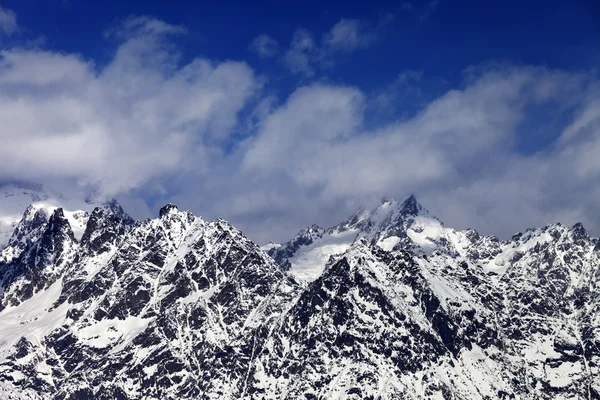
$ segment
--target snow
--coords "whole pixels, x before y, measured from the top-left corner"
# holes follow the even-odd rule
[[[140,333],[146,328],[151,319],[145,319],[138,317],[130,316],[123,320],[116,319],[104,320],[99,321],[92,325],[83,328],[77,331],[77,335],[82,342],[89,346],[97,348],[104,348],[117,345],[111,352],[117,352],[125,347]]]
[[[82,267],[82,271],[85,271],[86,275],[86,279],[89,281],[111,260],[115,253],[117,249],[112,245],[110,250],[100,254],[100,255],[88,258],[89,259],[84,260]]]
[[[23,336],[34,344],[38,344],[42,342],[43,338],[55,329],[62,325],[66,318],[66,313],[68,308],[68,304],[64,303],[51,311],[49,309],[59,297],[62,289],[62,278],[47,289],[36,294],[15,307],[8,307],[0,313],[0,361],[4,360],[12,346],[14,346]]]
[[[554,387],[564,387],[569,385],[573,383],[574,379],[580,378],[583,373],[583,367],[581,363],[577,362],[570,362],[566,361],[561,363],[555,367],[546,366],[546,375],[548,378],[550,384]]]
[[[77,240],[80,240],[84,233],[87,222],[89,218],[89,212],[84,210],[68,211],[63,209],[63,213],[70,225],[74,235]],[[44,209],[48,216],[52,215],[56,209],[64,207],[61,205],[57,205],[57,203],[44,201],[42,202],[31,203],[35,210]],[[86,205],[88,209],[93,208],[90,205]]]
[[[339,233],[326,234],[321,238],[315,241],[310,245],[301,247],[289,260],[292,266],[290,273],[300,281],[307,282],[317,279],[321,274],[330,256],[345,252],[351,245],[354,241],[358,232],[357,230],[350,230],[345,232]]]
[[[146,375],[149,376],[149,377],[154,375],[158,369],[158,365],[155,364],[148,367],[144,367],[143,370]]]
[[[448,229],[443,227],[439,220],[430,217],[416,216],[414,222],[408,230],[407,228],[407,234],[412,241],[423,249],[427,253],[433,252],[437,247],[436,240],[446,236],[446,232]]]
[[[385,200],[377,207],[371,210],[363,209],[356,213],[345,221],[324,231],[322,236],[314,237],[311,244],[300,247],[292,257],[287,258],[291,265],[290,273],[302,282],[309,282],[318,278],[330,257],[348,250],[352,244],[361,239],[374,242],[385,251],[391,251],[402,239],[396,234],[403,229],[411,241],[425,253],[429,254],[438,248],[438,242],[440,238],[445,237],[450,230],[444,227],[438,219],[430,215],[428,211],[419,205],[414,206],[409,203],[415,199],[411,198],[401,203],[395,200]],[[301,237],[306,230],[302,230],[296,237]],[[282,246],[291,246],[293,240]]]
[[[0,381],[0,400],[32,400],[43,399],[35,391],[28,389],[26,390],[21,388],[17,390],[8,382],[4,382]]]
[[[377,243],[379,247],[386,251],[391,251],[396,244],[400,241],[400,238],[396,236],[391,236],[387,238],[382,240]]]
[[[512,264],[511,260],[519,253],[526,253],[537,245],[540,244],[546,243],[553,240],[553,238],[548,232],[533,236],[533,231],[530,231],[520,239],[521,243],[509,247],[505,245],[502,252],[500,253],[491,261],[482,265],[486,272],[494,272],[499,275],[503,275]]]
[[[302,246],[291,259],[291,274],[305,283],[320,276],[332,255],[347,258],[350,272],[343,280],[334,274],[347,274],[346,269],[333,266],[321,281],[302,287],[276,268],[272,260],[223,220],[208,223],[173,208],[159,219],[139,223],[102,254],[87,254],[77,245],[68,250],[80,258],[64,275],[65,284],[95,277],[102,284],[82,303],[62,305],[51,311],[63,288],[62,280],[23,302],[0,312],[0,376],[17,383],[0,382],[0,400],[22,389],[18,382],[46,382],[50,385],[82,385],[99,379],[124,390],[130,397],[175,398],[180,386],[174,379],[168,388],[145,392],[140,382],[177,377],[206,390],[207,398],[252,398],[251,390],[264,389],[263,398],[297,398],[308,392],[319,398],[344,399],[370,396],[383,399],[499,398],[501,390],[520,399],[514,379],[535,382],[526,388],[534,398],[545,398],[541,385],[564,389],[564,398],[577,398],[575,391],[597,373],[597,365],[572,357],[565,359],[561,347],[576,348],[581,342],[581,326],[574,308],[564,315],[539,314],[518,303],[519,291],[542,290],[543,284],[532,271],[569,262],[570,284],[584,287],[595,282],[598,258],[587,251],[598,242],[590,242],[580,250],[577,243],[563,242],[565,230],[534,230],[512,241],[500,242],[444,227],[439,221],[425,212],[406,216],[387,203],[354,226],[346,225],[343,229],[315,230],[311,245]],[[460,337],[458,353],[429,354],[424,345],[443,334],[426,313],[431,307],[457,325]],[[140,277],[151,296],[143,311],[127,312],[128,284]],[[47,336],[62,325],[77,339],[74,349],[84,349],[83,358],[69,359],[70,349],[52,354],[57,339]],[[218,351],[229,348],[235,354],[252,347],[252,355],[234,360],[240,369],[228,370],[229,366],[203,365]],[[117,367],[97,371],[85,368],[87,345]],[[25,356],[5,363],[8,354],[23,335],[37,347]],[[238,273],[244,268],[246,273],[267,270],[271,279],[265,293],[252,291],[265,275],[247,277]],[[558,249],[553,263],[539,260],[536,246],[548,243]],[[58,373],[64,360],[78,363],[76,382]],[[341,334],[361,340],[340,343],[337,353],[323,344]],[[371,246],[375,241],[385,252],[406,241],[408,253],[385,254]],[[143,332],[158,340],[150,346],[134,344],[134,338]],[[503,271],[512,265],[507,281],[497,282],[486,271]],[[550,326],[550,331],[527,331],[529,321]],[[525,338],[513,340],[502,330],[518,328]],[[186,367],[171,374],[165,367],[173,359]],[[156,252],[165,256],[164,264],[145,261]],[[104,300],[105,311],[118,311],[122,319],[112,319],[113,313],[96,313]],[[80,317],[65,318],[67,307],[84,312]],[[212,272],[209,287],[196,285],[207,272]],[[484,328],[500,333],[501,345],[494,342]],[[125,371],[134,367],[143,374],[131,379]],[[469,258],[472,250],[481,251],[482,258]],[[37,203],[46,210],[52,207],[45,199]],[[223,290],[235,282],[234,296]],[[419,370],[398,369],[414,363]],[[183,281],[187,292],[175,292]],[[306,307],[299,299],[315,299]],[[514,261],[520,252],[533,253]],[[351,397],[349,390],[365,390]],[[264,347],[256,345],[264,338]]]

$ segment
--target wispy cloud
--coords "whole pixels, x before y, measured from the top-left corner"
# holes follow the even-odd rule
[[[325,51],[339,51],[350,52],[358,49],[367,47],[376,40],[376,36],[374,32],[369,32],[364,21],[353,19],[342,19],[337,23],[336,23],[328,33],[323,36],[323,44],[326,49]]]
[[[277,229],[290,233],[308,221],[328,224],[342,218],[358,204],[386,195],[401,197],[412,192],[418,193],[422,201],[452,226],[480,228],[483,232],[507,236],[516,230],[560,220],[569,224],[585,218],[595,230],[600,229],[597,200],[600,183],[600,163],[594,155],[600,152],[600,91],[593,77],[535,67],[510,67],[482,69],[477,78],[467,81],[464,88],[450,90],[432,101],[409,120],[381,124],[374,130],[365,130],[364,119],[368,111],[364,92],[352,87],[316,85],[300,88],[283,104],[266,117],[255,137],[248,142],[239,155],[242,159],[229,190],[217,185],[222,196],[218,213],[229,212],[244,228],[259,232]],[[542,152],[531,155],[520,154],[514,145],[518,128],[529,120],[528,111],[540,104],[573,111],[573,121],[567,126],[557,126],[563,133],[556,143]],[[407,79],[418,79],[419,72],[406,74]]]
[[[341,53],[350,53],[356,50],[366,48],[372,44],[377,38],[376,30],[371,28],[365,21],[354,19],[347,19],[343,18],[332,27],[329,31],[322,35],[321,40],[317,42],[311,32],[305,29],[299,29],[295,31],[289,48],[284,56],[284,62],[291,72],[309,77],[313,76],[317,68],[330,67],[335,64],[337,56]]]
[[[284,62],[291,72],[297,74],[302,74],[309,77],[314,75],[315,71],[314,63],[318,61],[321,56],[320,51],[316,46],[312,35],[309,31],[302,29],[298,29],[294,34],[289,50],[286,53],[284,57]]]
[[[398,74],[394,80],[386,86],[387,87],[375,96],[375,104],[381,109],[385,109],[392,106],[396,102],[399,97],[407,97],[407,93],[410,92],[418,96],[422,93],[419,84],[423,76],[423,70],[407,70]]]
[[[16,16],[14,12],[8,9],[2,8],[0,5],[0,32],[10,36],[11,35],[18,31],[19,28],[17,22]]]
[[[279,49],[279,45],[277,41],[273,38],[265,34],[261,34],[252,41],[249,47],[251,51],[255,52],[260,58],[269,58],[274,57],[277,53]]]
[[[412,13],[419,21],[423,22],[429,19],[436,10],[440,4],[440,0],[432,0],[428,2],[425,1],[417,3],[406,1],[400,3],[400,10]]]

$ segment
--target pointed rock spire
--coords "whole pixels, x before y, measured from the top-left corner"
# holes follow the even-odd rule
[[[22,252],[25,249],[38,240],[45,230],[46,224],[49,218],[47,211],[43,208],[37,208],[31,205],[26,210],[22,218],[14,230],[9,240],[7,245],[0,254],[0,263],[7,263],[17,258]]]
[[[171,203],[168,203],[161,208],[159,212],[159,218],[163,218],[168,215],[175,212],[178,212],[178,210],[177,206]]]
[[[401,209],[403,213],[413,215],[418,215],[421,210],[423,210],[423,207],[418,203],[414,194],[412,194],[401,204],[400,209]]]
[[[45,236],[50,235],[56,235],[68,237],[72,240],[75,240],[73,232],[71,227],[66,217],[65,216],[62,208],[57,208],[52,214],[48,222],[48,225],[44,234]]]
[[[133,219],[123,211],[120,205],[114,201],[108,202],[94,209],[87,223],[86,228],[81,240],[81,244],[89,249],[99,253],[110,249],[110,245],[116,243],[126,231],[126,226],[133,225]]]
[[[29,237],[36,231],[40,230],[48,220],[49,216],[44,208],[35,208],[34,206],[30,205],[26,210],[20,222],[16,227],[8,244],[10,246],[19,243],[24,243],[28,237]]]
[[[589,235],[582,223],[578,222],[578,223],[574,224],[572,228],[570,230],[572,235],[574,239],[578,240],[585,239],[589,239]]]

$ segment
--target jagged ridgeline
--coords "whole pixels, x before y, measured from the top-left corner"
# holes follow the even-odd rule
[[[85,230],[77,236],[63,210],[29,207],[0,254],[0,398],[45,399],[563,399],[600,399],[600,241],[589,236],[580,223],[570,228],[556,224],[518,234],[506,241],[445,227],[412,197],[403,202],[387,199],[374,209],[362,209],[340,224],[328,229],[311,226],[283,245],[270,245],[268,254],[224,220],[209,222],[167,204],[156,219],[134,222],[115,201],[102,204],[85,217]]]

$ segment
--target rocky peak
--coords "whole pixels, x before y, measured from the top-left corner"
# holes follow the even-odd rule
[[[386,250],[390,250],[396,246],[410,248],[420,248],[422,253],[430,253],[443,243],[445,229],[438,219],[430,215],[428,211],[418,203],[413,194],[401,203],[394,199],[384,197],[377,207],[371,209],[361,208],[342,223],[324,230],[315,225],[302,230],[290,241],[280,246],[270,249],[269,253],[281,267],[294,273],[295,269],[302,270],[301,275],[312,278],[316,276],[313,271],[318,272],[322,270],[316,266],[328,264],[331,256],[336,256],[348,249],[353,242],[363,239]]]
[[[25,183],[0,185],[0,249],[7,245],[15,229],[21,220],[23,215],[23,211],[30,206],[35,210],[44,209],[49,217],[57,207],[63,208],[63,213],[71,225],[75,238],[79,240],[84,232],[88,217],[94,206],[99,205],[99,203],[86,201],[75,193],[71,193],[71,196],[65,196],[39,184]]]
[[[164,236],[171,246],[177,246],[185,236],[188,230],[198,222],[203,226],[204,223],[201,217],[195,217],[190,211],[180,211],[175,204],[167,204],[160,209],[158,219],[150,221],[151,230],[157,239]]]
[[[39,291],[46,289],[59,279],[64,271],[70,264],[76,245],[76,241],[70,225],[61,208],[57,208],[50,217],[48,223],[44,227],[39,239],[27,246],[18,257],[11,260],[2,266],[0,285],[3,290],[0,299],[0,309],[8,305],[16,305],[30,298]]]
[[[67,239],[75,241],[74,235],[71,226],[69,222],[65,216],[62,208],[57,208],[52,214],[49,219],[47,227],[45,232],[44,237],[62,240]]]
[[[437,219],[430,214],[428,210],[419,203],[414,195],[411,194],[410,196],[397,206],[396,210],[393,210],[390,214],[394,215],[396,220],[409,220],[419,216],[421,217],[432,218]],[[398,202],[394,203],[398,205]]]
[[[38,208],[30,205],[26,210],[22,218],[17,225],[14,230],[11,237],[8,242],[7,247],[2,252],[0,256],[0,262],[2,261],[7,262],[19,256],[22,251],[38,239],[42,233],[48,220],[49,216],[45,208]]]
[[[573,226],[570,230],[570,232],[574,240],[584,240],[589,239],[589,235],[582,223],[579,222],[574,225]]]
[[[415,216],[417,215],[425,209],[418,203],[416,198],[414,194],[411,194],[400,206],[400,210],[402,214]]]
[[[297,233],[295,237],[284,245],[272,247],[268,250],[268,254],[275,259],[277,263],[285,269],[289,269],[290,266],[286,259],[293,256],[296,251],[303,247],[310,245],[321,238],[326,231],[318,226],[318,225],[315,224],[303,229]]]
[[[178,207],[173,204],[169,203],[160,208],[159,213],[159,218],[164,218],[174,213],[178,213]]]
[[[30,222],[35,221],[34,224],[38,226],[40,221],[47,222],[50,217],[46,209],[36,207],[30,204],[25,211],[23,215],[22,222]]]
[[[474,229],[470,228],[472,229],[467,229],[465,232],[465,234],[468,240],[472,243],[476,243],[481,237],[478,232]]]
[[[81,244],[83,247],[99,253],[109,250],[111,246],[121,239],[125,232],[127,227],[132,225],[133,219],[124,212],[118,203],[114,203],[96,207],[92,212],[86,225],[86,228],[81,240]]]
[[[315,224],[301,230],[296,236],[298,238],[314,238],[319,236],[323,234],[324,230],[317,225]]]

